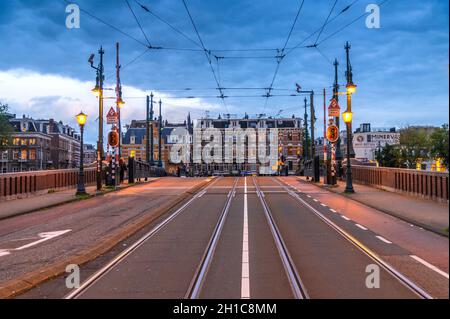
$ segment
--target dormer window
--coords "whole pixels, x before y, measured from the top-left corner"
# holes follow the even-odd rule
[[[135,144],[136,142],[136,136],[132,135],[130,138],[130,144]]]

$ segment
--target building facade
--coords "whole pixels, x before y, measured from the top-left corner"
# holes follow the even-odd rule
[[[90,144],[84,144],[83,147],[83,161],[84,165],[90,165],[96,162],[97,158],[97,151],[94,145]]]
[[[16,118],[15,115],[10,117],[9,121],[13,128],[11,143],[0,155],[0,173],[4,173],[52,169],[69,168],[75,167],[79,165],[80,153],[80,137],[71,127],[60,122],[56,122],[52,119],[48,120],[36,120],[29,117]]]
[[[395,128],[385,129],[372,129],[370,124],[366,123],[357,128],[353,136],[353,146],[355,154],[355,159],[364,162],[375,162],[376,158],[376,152],[382,149],[386,144],[392,145],[396,145],[400,144],[400,134]]]
[[[219,131],[222,139],[221,148],[219,158],[215,157],[214,161],[206,161],[203,157],[200,162],[194,157],[193,163],[195,174],[206,175],[236,175],[244,173],[249,174],[256,174],[269,175],[278,173],[287,170],[290,174],[294,174],[299,168],[299,160],[302,154],[302,145],[303,133],[301,119],[293,117],[291,118],[250,118],[246,115],[243,119],[229,118],[220,118],[215,119],[207,118],[203,118],[198,121],[196,130],[193,135],[199,134],[199,130],[202,135],[212,129]],[[241,159],[236,153],[237,149],[233,146],[231,152],[227,149],[225,140],[232,130],[237,131],[244,131],[248,129],[256,135],[255,140],[256,145],[250,145],[255,142],[249,142],[248,136],[245,138],[243,155]],[[275,150],[275,161],[265,162],[258,160],[254,160],[255,154],[269,156],[273,149]],[[277,136],[277,145],[271,145],[270,132],[276,132]],[[233,141],[228,141],[228,145],[237,145],[237,136],[233,136]],[[210,142],[202,140],[202,149]],[[196,138],[194,136],[194,148],[197,148]],[[264,131],[264,136],[259,135]],[[264,146],[264,150],[260,149]]]

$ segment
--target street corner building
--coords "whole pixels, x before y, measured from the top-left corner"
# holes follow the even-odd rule
[[[34,119],[23,115],[20,119],[11,113],[8,118],[13,130],[11,138],[12,142],[8,147],[1,152],[0,163],[0,173],[6,173],[54,169],[65,169],[78,167],[80,158],[80,135],[71,127],[53,119]]]

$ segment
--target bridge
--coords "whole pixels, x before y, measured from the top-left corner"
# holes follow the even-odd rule
[[[89,198],[76,199],[73,194],[77,180],[74,170],[34,172],[1,175],[0,230],[0,297],[43,298],[221,298],[244,299],[287,298],[448,298],[448,174],[360,167],[354,168],[357,195],[344,197],[339,189],[328,189],[295,176],[281,177],[215,177],[193,178],[159,177],[145,169],[135,176],[135,183],[125,183],[120,189],[97,193],[94,186],[88,186]],[[79,267],[80,288],[67,287],[67,265]],[[95,171],[86,169],[87,184],[95,185]],[[28,208],[16,214],[10,213],[22,205]],[[388,200],[373,200],[383,196]],[[44,205],[51,199],[52,205]]]

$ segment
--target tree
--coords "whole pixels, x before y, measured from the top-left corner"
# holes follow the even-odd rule
[[[10,142],[11,134],[13,130],[8,120],[7,114],[8,110],[8,105],[0,103],[0,150],[3,150]]]
[[[376,159],[381,167],[401,167],[402,165],[401,166],[402,161],[401,154],[399,147],[395,145],[386,144],[384,147],[379,150],[376,151]]]
[[[428,159],[430,156],[430,151],[431,151],[429,138],[431,134],[435,129],[431,127],[415,127],[411,126],[405,128],[400,131],[400,144],[401,162],[399,166],[409,168],[415,168],[417,163],[419,163],[424,159]]]
[[[432,133],[430,137],[431,151],[431,155],[435,158],[442,159],[442,163],[448,168],[449,152],[449,124],[444,124],[441,128],[437,129]]]

